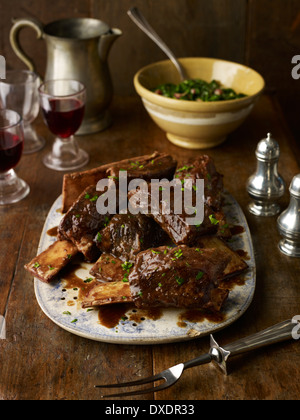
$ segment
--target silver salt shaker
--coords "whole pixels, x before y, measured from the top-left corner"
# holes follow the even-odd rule
[[[290,202],[289,207],[278,217],[277,224],[280,235],[284,238],[279,242],[279,250],[286,255],[293,257],[300,257],[300,173],[293,178],[289,189],[290,193]]]
[[[247,190],[252,200],[249,206],[249,211],[256,216],[274,216],[280,212],[280,207],[277,202],[279,198],[283,196],[285,189],[285,184],[282,178],[278,173],[278,162],[280,154],[279,146],[276,140],[272,137],[271,133],[268,133],[266,138],[261,140],[258,144],[256,149],[257,167],[256,171],[249,179],[247,185]]]

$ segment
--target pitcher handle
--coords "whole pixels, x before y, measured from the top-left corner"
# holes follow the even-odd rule
[[[33,61],[23,50],[20,43],[19,37],[21,29],[25,27],[30,27],[36,31],[37,35],[37,39],[41,39],[44,33],[43,29],[43,25],[36,19],[32,18],[22,18],[13,20],[13,25],[10,31],[10,43],[13,50],[20,60],[24,62],[27,67],[32,71],[36,72],[36,67]]]

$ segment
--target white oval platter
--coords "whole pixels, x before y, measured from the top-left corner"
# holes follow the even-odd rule
[[[229,194],[225,192],[225,201],[224,210],[229,224],[241,226],[243,232],[234,236],[230,245],[232,249],[245,251],[248,257],[247,262],[249,267],[243,276],[245,276],[243,284],[235,286],[231,291],[222,311],[222,320],[218,322],[204,319],[199,322],[191,322],[185,320],[184,324],[178,322],[184,310],[170,308],[162,309],[159,319],[144,318],[144,311],[141,316],[142,320],[138,322],[131,320],[129,315],[120,319],[119,323],[112,328],[108,328],[99,322],[98,310],[87,311],[87,309],[82,309],[79,302],[70,307],[70,299],[76,299],[74,290],[65,290],[63,278],[59,278],[50,284],[43,283],[37,279],[34,280],[35,294],[40,307],[47,317],[60,327],[69,332],[88,339],[109,343],[138,345],[168,343],[189,340],[207,335],[225,328],[233,323],[245,313],[253,300],[256,284],[256,270],[253,246],[249,229],[245,215],[236,200]],[[38,254],[47,249],[56,239],[47,233],[50,229],[57,227],[63,215],[59,211],[62,206],[62,197],[60,196],[54,203],[47,217],[41,236],[38,250]],[[90,277],[89,270],[93,266],[85,263],[76,271],[76,275],[84,280]],[[139,310],[135,311],[134,318],[137,319]]]

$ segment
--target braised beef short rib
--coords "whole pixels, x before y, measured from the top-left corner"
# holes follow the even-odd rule
[[[215,234],[221,237],[226,237],[231,236],[225,216],[222,210],[216,211],[204,203],[204,218],[202,223],[191,224],[191,219],[195,218],[196,214],[189,214],[184,205],[184,197],[183,193],[181,194],[182,204],[182,210],[179,214],[176,210],[175,200],[178,201],[176,190],[170,186],[170,194],[166,200],[162,192],[156,201],[152,189],[152,185],[149,184],[147,191],[132,191],[129,193],[130,203],[135,210],[139,209],[144,214],[153,219],[168,235],[173,242],[178,245],[183,244],[192,246],[199,237],[204,235]],[[192,189],[193,202],[195,202],[196,191]],[[153,207],[151,209],[151,203],[154,203]],[[153,211],[154,207],[157,211]],[[161,187],[162,191],[165,188]]]
[[[110,168],[107,169],[107,175],[115,179],[118,179],[120,171],[127,171],[127,177],[129,182],[134,179],[142,179],[149,182],[153,179],[163,179],[172,180],[177,166],[177,162],[173,158],[173,157],[167,154],[155,152],[151,155],[145,156],[132,161],[124,162],[120,162],[119,164],[115,164]]]
[[[180,179],[182,183],[187,179],[191,179],[194,184],[197,179],[203,179],[205,187],[205,203],[213,209],[216,210],[220,210],[222,205],[223,181],[223,175],[217,172],[214,162],[212,158],[206,155],[200,155],[192,163],[188,163],[176,169],[175,178]]]
[[[99,194],[96,190],[96,186],[91,186],[86,189],[74,203],[62,219],[58,229],[58,234],[60,239],[66,239],[71,241],[84,256],[87,261],[95,261],[100,256],[100,252],[94,241],[95,235],[107,225],[111,217],[109,214],[103,215],[99,214],[96,207],[96,204]]]
[[[224,271],[230,259],[228,255],[217,249],[209,249],[191,248],[184,245],[176,248],[162,247],[147,250],[138,254],[134,268],[129,277],[131,294],[135,304],[138,308],[151,307],[202,308],[204,309],[220,310],[228,295],[228,290],[219,288],[220,282],[224,276]]]
[[[135,215],[129,214],[119,214],[112,217],[112,218],[106,227],[96,235],[95,240],[100,251],[115,256],[123,261],[134,262],[137,254],[142,251],[151,247],[155,247],[165,243],[168,241],[168,237],[156,222],[142,214]]]

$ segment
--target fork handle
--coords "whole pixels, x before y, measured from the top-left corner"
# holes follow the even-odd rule
[[[270,327],[264,330],[239,340],[225,346],[223,348],[225,351],[230,353],[230,357],[236,355],[272,344],[288,340],[293,338],[293,331],[299,330],[299,326],[297,326],[297,321],[287,320],[280,323]]]

